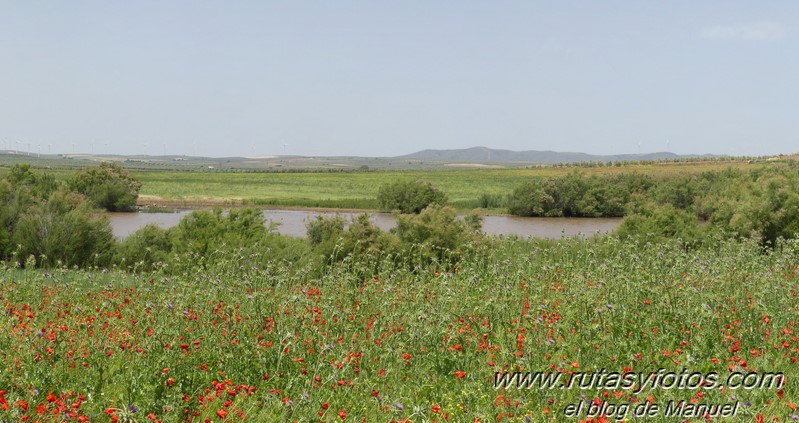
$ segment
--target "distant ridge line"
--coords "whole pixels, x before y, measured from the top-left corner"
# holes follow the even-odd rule
[[[414,160],[437,161],[455,163],[529,163],[552,164],[559,163],[624,161],[657,160],[704,157],[712,158],[720,156],[711,154],[695,155],[680,155],[669,152],[660,152],[637,154],[597,155],[575,152],[565,152],[530,150],[524,151],[517,151],[502,149],[495,149],[484,147],[473,147],[462,149],[448,149],[444,150],[428,149],[405,155],[393,157],[397,159]]]

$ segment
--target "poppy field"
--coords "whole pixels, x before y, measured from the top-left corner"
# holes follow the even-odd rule
[[[0,421],[161,422],[194,421],[378,422],[739,421],[790,421],[799,419],[799,329],[798,244],[791,241],[765,251],[756,242],[719,240],[689,252],[679,244],[627,243],[608,237],[591,240],[542,241],[503,239],[487,254],[464,259],[454,271],[384,266],[370,278],[360,278],[357,260],[340,263],[320,278],[280,260],[265,266],[248,266],[251,257],[227,250],[224,259],[177,274],[161,272],[138,274],[109,270],[34,269],[9,263],[0,273],[0,300],[3,305],[0,335]],[[497,372],[541,372],[564,375],[611,373],[653,373],[660,372],[703,374],[694,386],[672,388],[574,382],[570,387],[514,386],[494,387]],[[723,383],[712,386],[706,375],[716,374],[722,383],[731,376],[769,373],[780,374],[778,384],[731,388]],[[689,416],[692,407],[729,404],[736,407],[735,417]],[[635,409],[642,405],[671,406],[673,415],[636,416]],[[630,406],[626,412],[612,414],[609,404]],[[589,415],[586,409],[603,407],[606,413]],[[564,410],[583,410],[568,418]]]

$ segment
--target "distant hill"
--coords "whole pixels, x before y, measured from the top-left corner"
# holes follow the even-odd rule
[[[395,157],[396,159],[434,161],[457,163],[537,163],[546,164],[594,161],[657,160],[696,157],[717,157],[714,155],[679,155],[669,152],[660,152],[641,154],[593,155],[585,153],[569,152],[541,151],[532,150],[524,151],[516,151],[483,147],[473,147],[464,149],[442,150],[429,149],[402,156]]]

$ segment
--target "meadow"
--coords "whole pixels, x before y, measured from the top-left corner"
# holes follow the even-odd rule
[[[186,172],[164,171],[131,171],[143,183],[139,203],[174,206],[211,205],[255,205],[363,209],[377,209],[376,194],[382,185],[400,180],[409,181],[423,180],[432,182],[448,196],[450,205],[459,209],[479,208],[481,195],[505,196],[527,179],[566,175],[578,171],[586,175],[611,175],[636,173],[660,178],[735,168],[749,168],[767,166],[763,163],[749,164],[739,161],[701,163],[665,163],[614,167],[579,167],[575,166],[504,169],[439,169],[388,171],[305,172]]]
[[[679,243],[625,242],[610,236],[591,240],[534,241],[511,238],[496,240],[489,253],[467,258],[449,273],[430,266],[407,269],[388,260],[365,279],[357,257],[332,266],[321,276],[281,259],[268,260],[270,249],[256,254],[219,246],[204,257],[188,254],[173,259],[185,262],[181,272],[122,273],[117,270],[11,267],[0,270],[0,292],[4,313],[0,342],[0,421],[281,421],[436,422],[707,421],[702,417],[654,415],[635,419],[632,407],[657,403],[663,409],[673,400],[690,405],[735,403],[736,417],[712,421],[795,421],[799,370],[797,271],[799,243],[790,240],[768,250],[753,241],[709,240],[704,247],[688,251]],[[718,373],[721,383],[735,373],[778,372],[784,377],[778,385],[734,389],[702,383],[685,389],[575,385],[570,389],[494,388],[495,372],[550,372],[568,377],[579,372],[595,374],[605,372],[676,372]],[[590,405],[630,404],[625,415],[588,416]],[[565,409],[583,404],[583,414],[566,420]]]
[[[197,207],[242,205],[311,208],[332,208],[374,210],[380,208],[375,198],[380,187],[391,182],[424,180],[432,182],[447,195],[451,206],[461,210],[467,210],[481,207],[480,197],[485,195],[504,197],[529,178],[556,177],[578,172],[586,176],[599,175],[640,174],[661,178],[729,169],[749,169],[768,166],[770,162],[760,161],[750,163],[743,159],[696,161],[630,162],[620,166],[589,166],[574,164],[521,167],[517,164],[508,168],[465,168],[448,166],[441,163],[430,163],[421,168],[406,164],[406,168],[387,167],[376,170],[363,170],[356,166],[339,169],[317,169],[309,166],[300,160],[296,164],[287,159],[285,168],[254,167],[246,161],[231,163],[218,162],[212,159],[200,160],[195,158],[188,162],[156,161],[152,162],[137,160],[119,162],[136,178],[143,183],[139,203],[143,205],[192,208]],[[119,161],[121,157],[80,155],[70,158],[40,157],[24,155],[0,154],[0,177],[4,176],[12,164],[29,163],[36,169],[45,169],[60,181],[68,180],[78,169],[94,166],[101,160]],[[215,169],[209,170],[207,164],[217,165]],[[505,212],[500,207],[491,212]]]
[[[347,222],[333,216],[308,222],[308,239],[286,238],[266,229],[260,209],[196,211],[170,230],[147,226],[124,240],[115,240],[101,207],[122,207],[128,179],[123,169],[106,164],[93,170],[40,172],[20,165],[1,175],[0,294],[4,310],[0,335],[0,421],[144,421],[429,422],[785,421],[798,420],[799,337],[796,332],[799,199],[795,164],[728,163],[663,165],[516,169],[272,173],[137,171],[145,198],[216,204],[283,202],[290,206],[373,207],[376,190],[389,181],[431,179],[458,208],[472,207],[486,193],[503,197],[523,180],[560,176],[540,183],[565,205],[584,205],[585,195],[613,178],[591,179],[588,191],[580,188],[584,176],[639,172],[653,177],[645,194],[635,193],[624,209],[631,211],[615,234],[588,239],[543,240],[487,237],[479,231],[480,215],[458,219],[454,209],[433,204],[416,214],[399,215],[395,231],[381,232],[364,216]],[[722,171],[685,179],[684,174],[709,171],[716,166]],[[726,171],[739,166],[752,172]]]

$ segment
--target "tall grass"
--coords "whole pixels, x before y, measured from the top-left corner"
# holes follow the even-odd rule
[[[284,260],[264,261],[220,245],[207,265],[191,254],[179,258],[183,272],[175,276],[58,269],[39,271],[10,268],[0,271],[0,294],[4,309],[0,338],[2,421],[23,419],[57,421],[84,417],[92,421],[147,421],[149,415],[156,420],[335,421],[562,421],[568,404],[599,402],[640,404],[649,401],[665,407],[669,400],[719,404],[740,402],[736,421],[791,420],[799,393],[797,266],[799,246],[795,241],[764,252],[753,242],[716,240],[700,250],[687,251],[679,244],[626,243],[615,239],[532,241],[506,237],[490,254],[467,259],[455,272],[441,273],[434,268],[394,268],[388,258],[377,275],[358,279],[357,258],[333,267],[321,277]],[[494,389],[494,372],[552,371],[567,376],[575,372],[656,372],[661,368],[671,371],[717,372],[724,378],[734,371],[783,372],[787,382],[781,389],[659,389],[642,391],[593,387],[582,389]],[[659,416],[645,421],[680,421]]]

